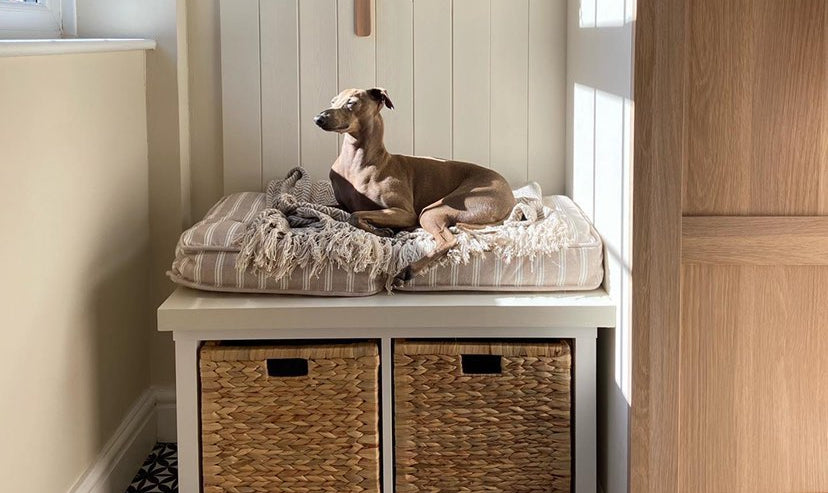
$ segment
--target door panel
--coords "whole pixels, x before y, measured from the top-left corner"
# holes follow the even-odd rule
[[[685,173],[683,211],[689,215],[804,215],[825,213],[823,188],[828,166],[825,137],[828,124],[828,28],[828,2],[821,0],[696,0],[690,3],[688,90],[688,156]]]
[[[682,269],[682,304],[680,437],[682,456],[680,470],[681,491],[745,493],[823,491],[828,487],[828,353],[828,338],[824,337],[828,308],[822,288],[828,285],[828,267],[685,264]]]

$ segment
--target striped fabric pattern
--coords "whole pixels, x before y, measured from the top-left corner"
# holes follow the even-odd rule
[[[317,276],[311,276],[307,270],[298,268],[290,278],[276,280],[262,273],[240,272],[235,268],[240,243],[248,223],[265,208],[265,193],[243,192],[226,196],[210,209],[204,218],[182,234],[176,249],[176,256],[168,276],[178,284],[203,290],[258,293],[296,294],[326,296],[367,296],[383,291],[386,279],[372,279],[366,274],[330,267]],[[603,282],[603,246],[599,235],[580,209],[566,196],[544,197],[545,204],[563,213],[576,239],[572,244],[552,255],[519,259],[507,263],[491,254],[485,254],[464,265],[447,265],[435,269],[396,288],[403,291],[547,291],[592,290]]]
[[[374,294],[384,289],[384,279],[373,280],[367,274],[330,268],[318,276],[311,276],[309,270],[298,268],[291,277],[276,280],[260,272],[238,271],[235,267],[239,246],[247,225],[266,205],[265,193],[243,192],[226,196],[210,209],[203,219],[182,234],[176,249],[176,257],[168,275],[175,283],[189,287],[211,291],[287,294],[299,294],[325,296],[366,296]]]
[[[397,289],[403,291],[568,291],[591,290],[600,286],[603,281],[603,245],[600,236],[578,206],[567,196],[548,196],[543,199],[545,205],[562,213],[571,231],[575,231],[575,240],[567,247],[552,255],[539,256],[532,261],[528,258],[513,259],[509,264],[488,253],[464,265],[455,265],[439,267],[421,277],[413,279]]]

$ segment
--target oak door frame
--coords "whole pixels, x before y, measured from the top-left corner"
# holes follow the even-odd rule
[[[630,423],[630,492],[635,493],[669,493],[679,491],[679,437],[680,293],[682,218],[682,175],[687,159],[687,60],[688,8],[686,0],[638,0],[635,29],[634,84],[635,115],[634,122],[632,305],[632,401]]]

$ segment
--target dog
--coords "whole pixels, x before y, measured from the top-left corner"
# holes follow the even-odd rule
[[[382,107],[393,109],[394,105],[385,89],[377,87],[368,89],[346,89],[332,99],[330,106],[315,116],[314,121],[322,130],[344,134],[342,148],[330,171],[330,178],[336,198],[341,208],[351,213],[351,225],[381,236],[392,236],[395,231],[415,229],[418,225],[434,237],[437,246],[425,256],[410,265],[397,275],[398,279],[405,281],[422,272],[446,254],[458,242],[449,228],[453,226],[471,228],[500,223],[509,215],[516,203],[508,181],[495,171],[475,164],[425,157],[391,154],[384,147]]]

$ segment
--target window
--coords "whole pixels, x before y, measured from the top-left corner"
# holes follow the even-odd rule
[[[0,0],[0,39],[25,38],[56,38],[75,35],[75,5],[74,0]]]

